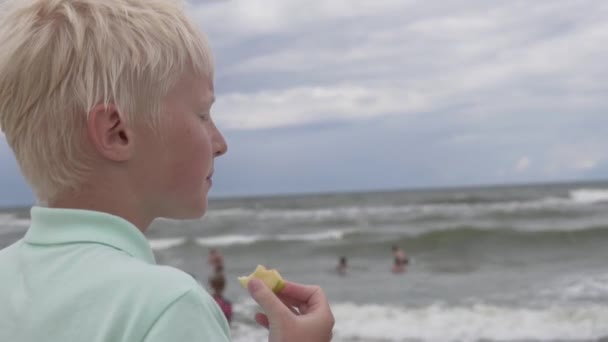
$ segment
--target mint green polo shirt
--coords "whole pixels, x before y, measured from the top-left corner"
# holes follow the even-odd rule
[[[0,252],[0,341],[13,342],[153,342],[202,341],[217,342],[230,341],[229,326],[223,314],[213,299],[190,275],[171,267],[156,265],[154,255],[146,238],[134,225],[119,217],[92,211],[35,207],[31,211],[32,222],[24,238]]]

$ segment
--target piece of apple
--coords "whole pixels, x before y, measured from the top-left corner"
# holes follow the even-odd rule
[[[248,276],[238,277],[240,284],[246,289],[248,284],[251,279],[256,278],[262,280],[264,284],[270,288],[274,293],[279,293],[285,286],[285,282],[284,280],[276,269],[272,269],[268,270],[262,265],[258,265],[254,272]]]

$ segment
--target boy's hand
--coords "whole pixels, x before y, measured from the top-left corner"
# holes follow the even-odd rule
[[[253,278],[248,285],[248,289],[253,299],[261,306],[265,313],[257,313],[255,317],[257,323],[269,329],[269,342],[327,342],[331,341],[333,328],[335,321],[326,297],[321,288],[317,286],[308,286],[286,281],[284,288],[277,296],[259,280]]]

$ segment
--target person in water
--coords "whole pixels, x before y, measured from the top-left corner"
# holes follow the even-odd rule
[[[214,270],[220,267],[223,268],[223,257],[220,252],[216,249],[212,247],[209,251],[208,258],[208,262],[209,264]]]
[[[395,273],[403,273],[406,271],[406,267],[409,263],[409,259],[406,255],[404,251],[398,246],[397,245],[393,245],[392,247],[394,264],[393,262],[392,272]]]
[[[224,314],[229,324],[232,322],[232,303],[223,296],[223,291],[224,293],[226,283],[224,274],[220,272],[210,277],[209,284],[212,290],[212,296]]]
[[[336,272],[341,275],[346,275],[347,270],[348,266],[347,263],[347,259],[345,256],[341,256],[343,257],[340,257],[339,262],[336,268]]]
[[[403,273],[406,271],[406,265],[402,259],[396,258],[395,257],[392,269],[392,272],[396,274]]]
[[[178,341],[223,342],[231,341],[229,323],[210,294],[187,273],[170,266],[158,265],[145,232],[156,217],[181,220],[200,219],[207,211],[215,160],[227,152],[227,144],[210,111],[214,101],[214,63],[209,43],[178,0],[1,0],[0,17],[0,128],[38,202],[31,210],[31,224],[22,239],[0,251],[0,341],[21,342],[39,341],[154,342]],[[330,341],[335,320],[322,288],[287,281],[278,295],[256,278],[248,283],[249,294],[264,310],[251,318],[269,330],[269,341]],[[291,306],[302,308],[298,314],[292,313]],[[263,158],[266,151],[260,151],[254,158]]]

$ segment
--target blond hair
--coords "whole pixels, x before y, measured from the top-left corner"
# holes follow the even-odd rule
[[[162,100],[186,68],[192,67],[196,73],[213,77],[213,61],[205,38],[185,15],[183,7],[174,0],[5,0],[4,17],[0,19],[0,127],[13,151],[24,175],[40,201],[48,201],[61,192],[82,184],[90,171],[83,145],[87,114],[97,104],[114,104],[127,122],[143,119],[156,123],[162,110]]]

